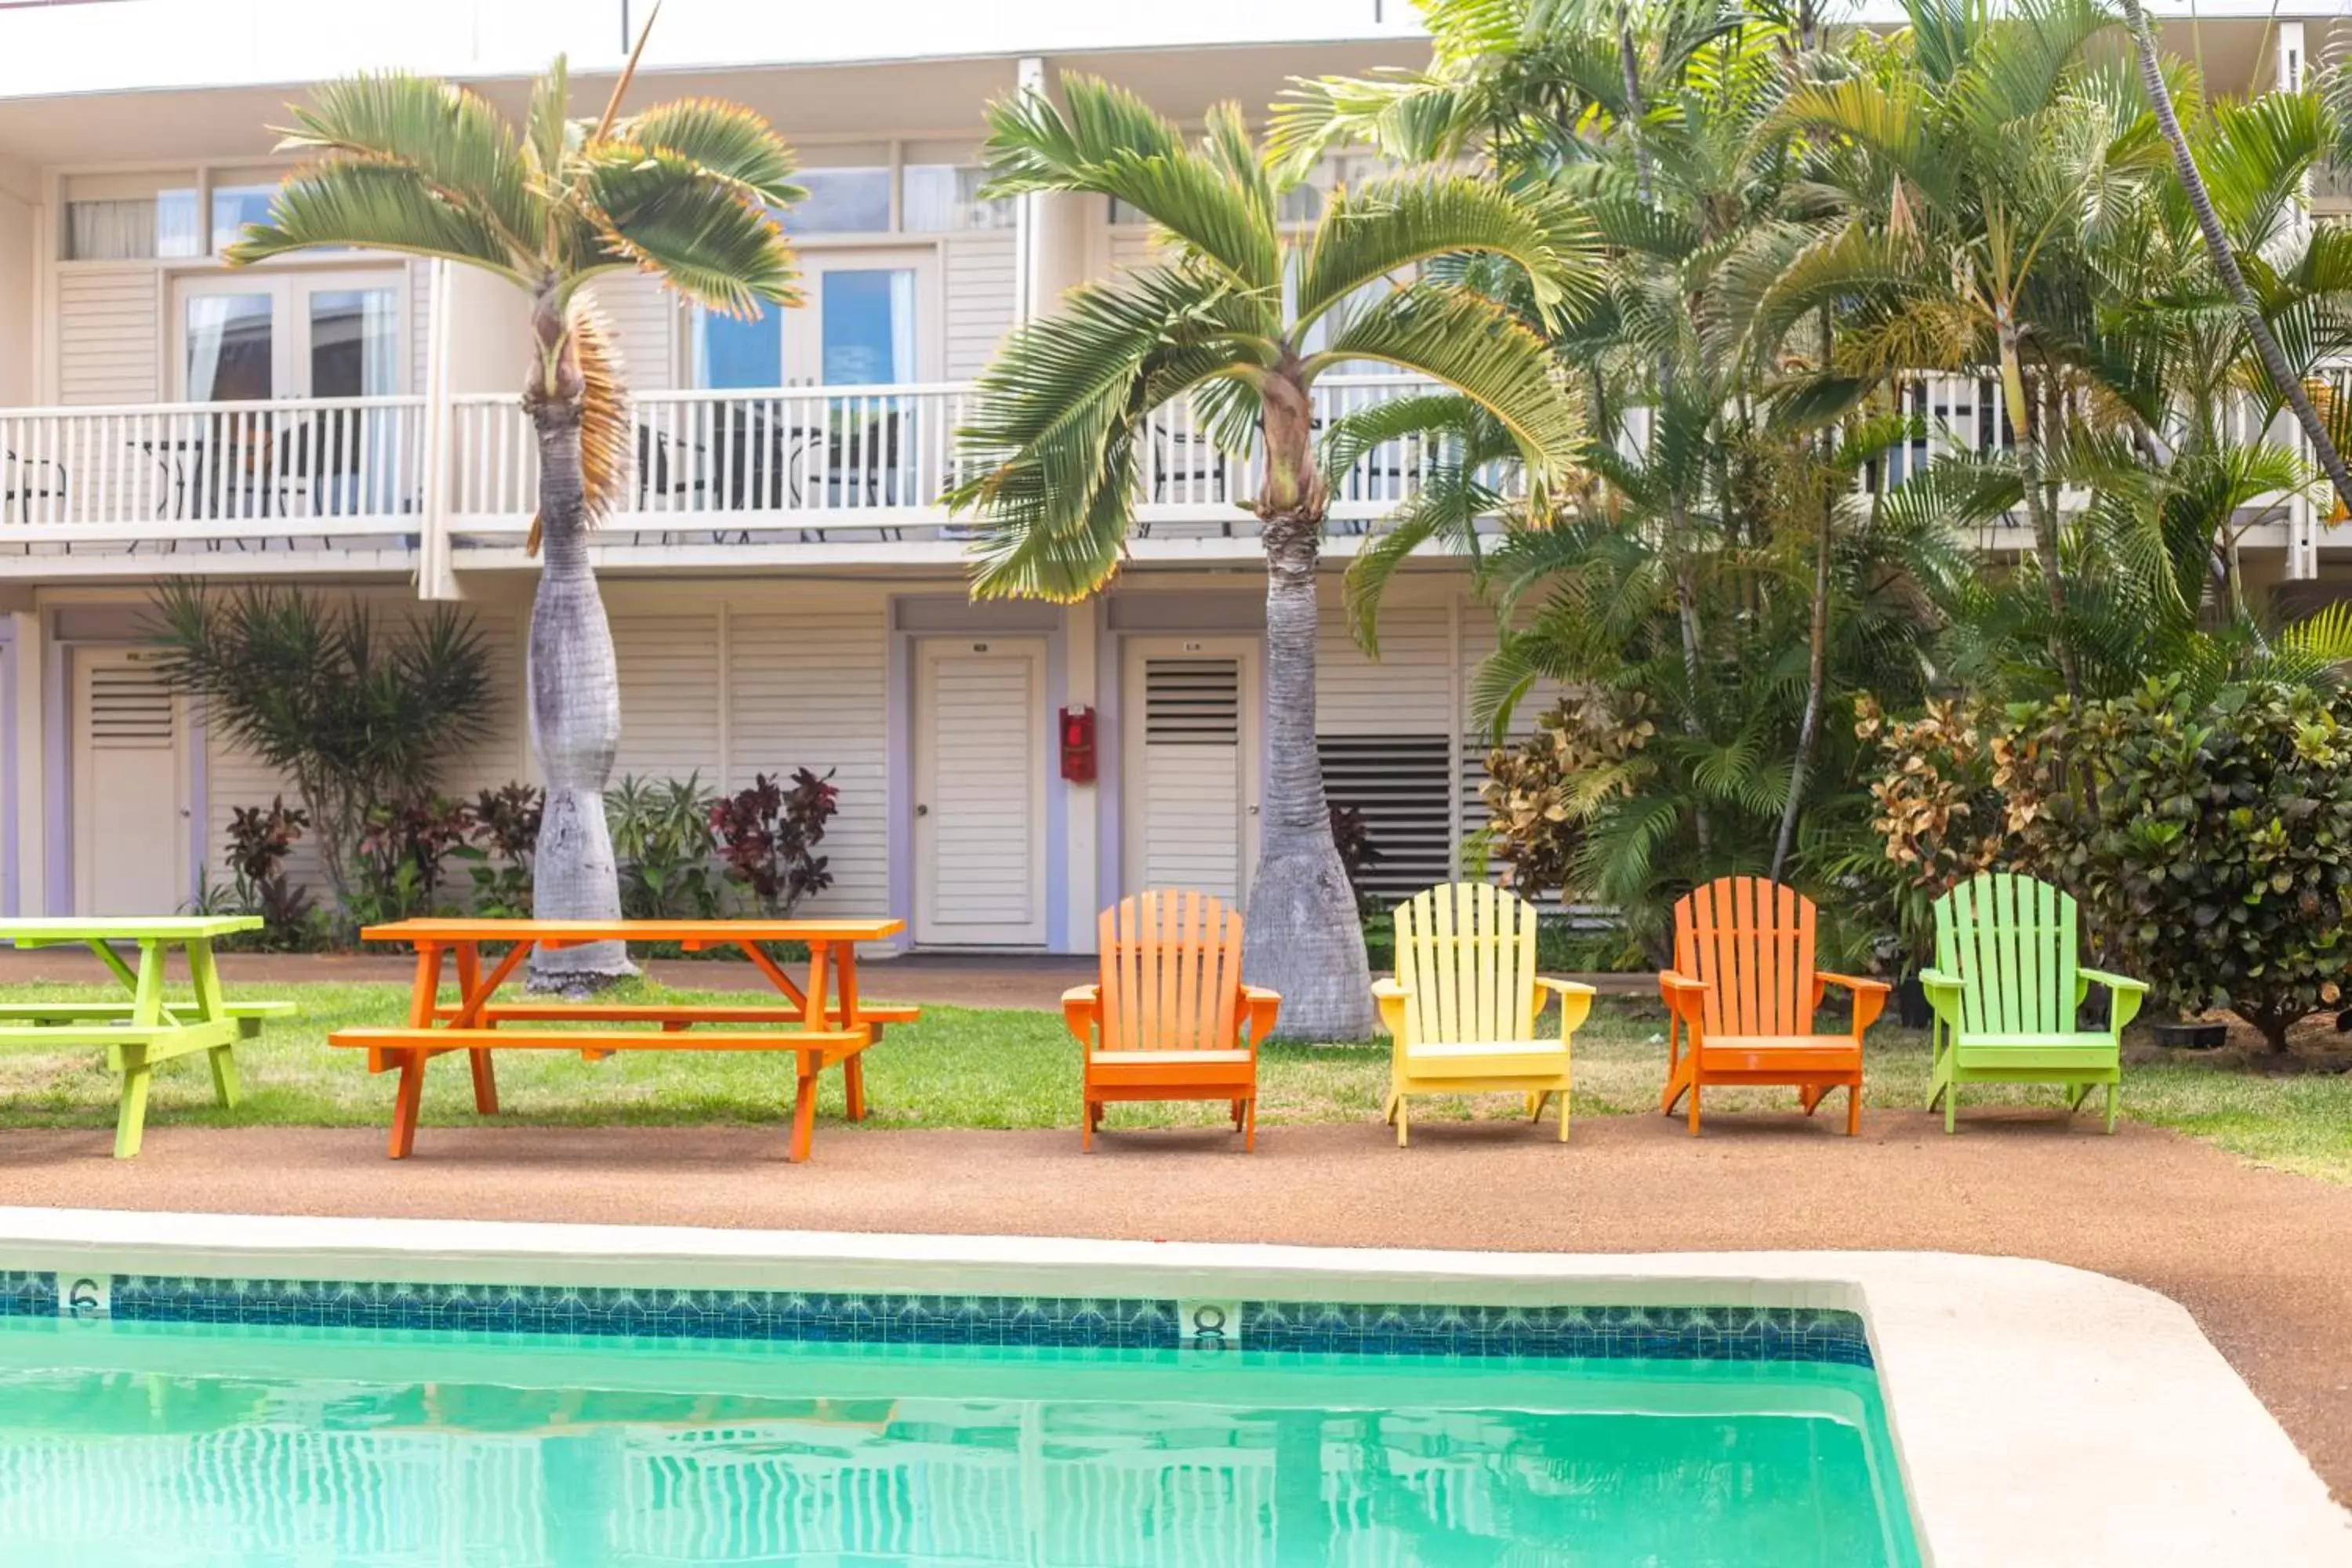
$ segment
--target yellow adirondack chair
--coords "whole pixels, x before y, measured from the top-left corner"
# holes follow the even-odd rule
[[[1560,1141],[1569,1137],[1572,1035],[1591,1011],[1592,986],[1536,974],[1536,912],[1530,905],[1488,883],[1434,886],[1395,910],[1396,974],[1373,986],[1383,1026],[1392,1036],[1392,1083],[1386,1110],[1401,1148],[1408,1143],[1409,1096],[1517,1091],[1525,1094],[1532,1120],[1539,1119],[1545,1100],[1558,1096]],[[1559,1000],[1560,1026],[1558,1039],[1537,1038],[1535,1021],[1553,994]]]

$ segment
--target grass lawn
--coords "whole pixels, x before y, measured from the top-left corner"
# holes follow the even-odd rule
[[[2352,1183],[2352,1059],[2325,1022],[2308,1026],[2289,1065],[2247,1067],[2238,1052],[2182,1053],[2128,1047],[2122,1106],[2128,1116],[2186,1131],[2254,1161]],[[866,1058],[872,1126],[1076,1129],[1076,1047],[1055,1014],[929,1007],[919,1024],[894,1028]],[[152,1089],[150,1124],[384,1125],[393,1079],[370,1077],[359,1053],[327,1048],[327,1031],[349,1024],[398,1024],[405,1020],[406,987],[369,983],[240,988],[293,1000],[299,1016],[238,1047],[247,1100],[232,1112],[215,1108],[200,1056],[160,1067]],[[553,1052],[511,1052],[498,1062],[505,1121],[541,1124],[779,1122],[792,1093],[787,1059],[759,1053],[635,1052],[593,1064]],[[1271,1045],[1262,1060],[1262,1122],[1376,1121],[1387,1083],[1388,1047],[1378,1042],[1321,1047]],[[1653,1112],[1664,1068],[1663,1011],[1653,1002],[1602,997],[1577,1038],[1577,1116]],[[0,1126],[111,1127],[115,1088],[96,1050],[0,1055]],[[1864,1109],[1923,1106],[1928,1068],[1926,1035],[1882,1025],[1871,1034]],[[473,1121],[468,1077],[458,1061],[442,1060],[428,1074],[425,1121],[457,1126]],[[1110,1126],[1212,1124],[1221,1113],[1210,1106],[1146,1104],[1111,1108]],[[1967,1106],[2057,1103],[2055,1089],[1970,1085]],[[0,998],[119,999],[119,988],[2,985]],[[1512,1096],[1416,1108],[1416,1117],[1516,1115]],[[1712,1090],[1708,1109],[1793,1105],[1793,1090]],[[741,1002],[743,997],[634,984],[614,995]],[[839,1075],[827,1075],[820,1111],[836,1119],[842,1112]],[[1841,1101],[1817,1113],[1843,1120]]]

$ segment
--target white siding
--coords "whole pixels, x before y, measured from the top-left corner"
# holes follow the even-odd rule
[[[59,270],[58,284],[58,401],[69,405],[144,404],[162,401],[166,395],[163,367],[160,310],[161,273],[150,264],[115,268],[72,267]]]
[[[957,237],[945,244],[944,374],[949,380],[967,380],[978,376],[1015,320],[1015,252],[1011,231],[992,231]]]
[[[677,384],[674,347],[678,327],[677,299],[649,276],[635,272],[607,275],[591,285],[597,301],[614,328],[625,365],[626,386],[636,391],[667,390]]]
[[[409,322],[413,355],[407,390],[420,395],[428,388],[432,312],[432,262],[412,258],[407,264],[409,300]]]
[[[1318,734],[1446,734],[1453,699],[1454,676],[1449,668],[1449,610],[1445,604],[1410,604],[1394,593],[1382,607],[1378,623],[1380,656],[1377,661],[1366,656],[1352,637],[1339,595],[1328,593],[1320,607],[1318,645],[1317,728]]]
[[[720,619],[716,611],[699,614],[614,616],[612,620],[620,675],[623,728],[614,779],[635,774],[648,780],[679,778],[698,773],[703,787],[716,790],[722,784]]]
[[[832,769],[841,805],[824,844],[836,884],[811,906],[819,912],[880,916],[887,910],[887,673],[889,644],[887,617],[878,606],[860,611],[814,610],[782,605],[730,612],[728,680],[730,757],[726,788],[744,788],[757,772],[786,776],[803,765],[822,775]]]

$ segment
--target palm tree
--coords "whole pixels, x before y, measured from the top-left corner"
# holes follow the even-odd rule
[[[1070,191],[1114,198],[1151,217],[1171,244],[1166,260],[1071,292],[1057,312],[1016,332],[979,383],[960,443],[967,478],[950,501],[979,515],[974,594],[1073,601],[1101,588],[1119,565],[1137,497],[1139,450],[1155,411],[1189,395],[1225,450],[1261,457],[1255,502],[1268,572],[1265,638],[1267,789],[1247,914],[1247,973],[1284,994],[1284,1032],[1325,1040],[1370,1036],[1369,970],[1353,897],[1332,840],[1315,737],[1316,577],[1333,478],[1316,463],[1314,387],[1320,376],[1356,361],[1383,363],[1429,377],[1482,406],[1508,430],[1538,493],[1569,476],[1580,452],[1580,426],[1543,340],[1480,292],[1413,276],[1424,261],[1465,251],[1500,255],[1517,264],[1540,310],[1557,312],[1589,288],[1588,231],[1573,207],[1452,174],[1421,173],[1334,193],[1307,236],[1286,231],[1279,197],[1298,177],[1254,144],[1235,106],[1219,106],[1196,146],[1132,94],[1090,79],[1067,78],[1066,110],[1034,93],[992,105],[986,154],[995,195]]]
[[[618,498],[627,463],[630,426],[614,342],[583,288],[601,275],[645,270],[699,306],[739,316],[794,300],[793,259],[772,214],[799,197],[789,151],[760,115],[708,99],[676,100],[623,118],[618,109],[637,64],[634,56],[597,121],[571,120],[563,60],[535,83],[520,134],[485,100],[457,85],[401,74],[363,75],[326,86],[281,133],[280,148],[315,155],[281,184],[266,222],[249,225],[226,257],[233,266],[318,247],[359,247],[433,257],[483,268],[531,298],[530,348],[521,400],[537,437],[541,490],[530,545],[544,550],[529,638],[530,737],[548,789],[535,866],[534,909],[547,918],[618,919],[618,874],[602,803],[621,732],[617,675],[610,630],[587,552],[586,529]],[[619,942],[533,953],[534,985],[588,985],[633,972]]]
[[[2245,277],[2179,120],[2163,68],[2152,25],[2139,0],[2123,0],[2123,7],[2135,48],[2142,84],[2171,155],[2175,172],[2195,216],[2212,266],[2224,283],[2273,388],[2291,408],[2343,506],[2352,509],[2352,475],[2300,376],[2295,374],[2271,328],[2264,307]]]

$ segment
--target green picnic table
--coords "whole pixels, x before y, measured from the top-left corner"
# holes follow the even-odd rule
[[[135,1157],[141,1143],[152,1069],[159,1063],[201,1051],[208,1054],[216,1095],[224,1107],[236,1105],[240,1090],[232,1050],[236,1041],[256,1036],[264,1018],[291,1016],[291,1002],[230,1002],[224,994],[212,947],[219,938],[263,927],[257,916],[189,916],[0,919],[0,938],[26,949],[79,944],[89,947],[129,990],[125,1000],[80,1003],[0,1000],[0,1051],[47,1052],[81,1046],[104,1049],[109,1068],[121,1075],[115,1150],[117,1159]],[[173,948],[184,950],[194,999],[165,1000],[164,984],[167,958]],[[118,945],[137,947],[136,966],[116,950]]]

